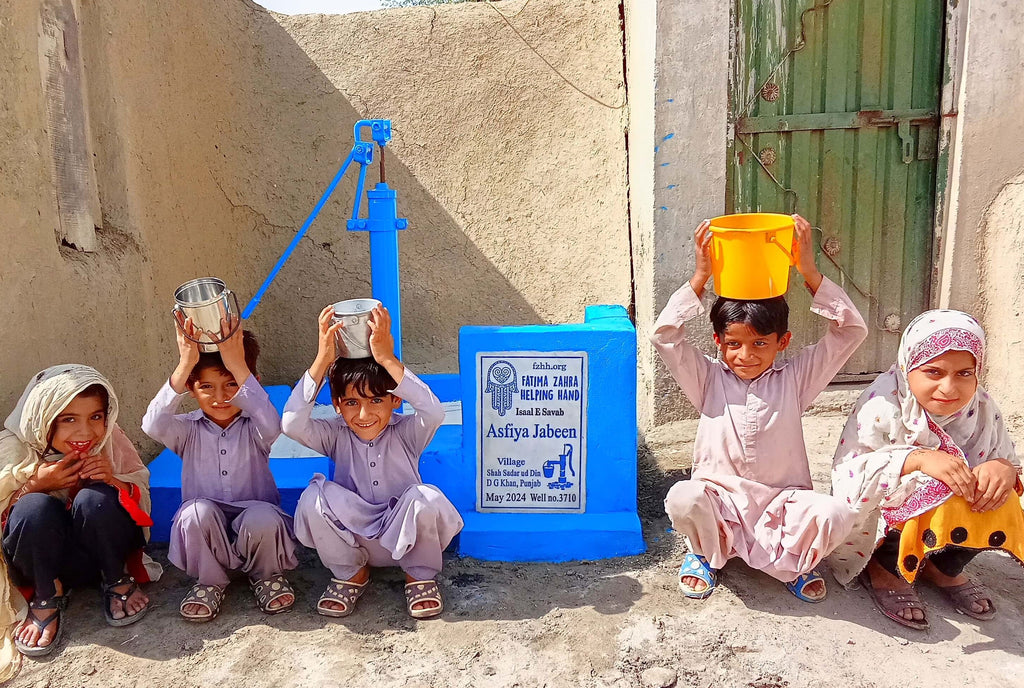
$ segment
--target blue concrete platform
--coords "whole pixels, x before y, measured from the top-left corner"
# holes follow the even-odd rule
[[[464,327],[459,331],[464,433],[461,461],[452,461],[450,482],[444,490],[466,520],[457,548],[459,554],[489,560],[554,562],[596,559],[639,554],[646,550],[637,509],[636,331],[622,306],[589,306],[582,324],[503,327]],[[556,465],[576,453],[576,474],[562,472],[562,481],[557,481]],[[573,424],[581,409],[571,401],[576,390],[584,391],[582,424]],[[575,376],[558,373],[578,369],[587,380],[577,386]],[[502,490],[507,498],[513,491],[520,498],[502,502]]]
[[[292,515],[300,495],[313,474],[317,472],[333,477],[333,461],[282,436],[275,444],[271,453],[270,466],[281,494],[283,509]],[[173,517],[181,503],[181,459],[172,451],[165,449],[149,464],[153,525],[151,532],[151,542],[168,542]],[[451,459],[461,457],[461,424],[446,424],[441,427],[421,457],[420,468],[424,481],[436,485],[444,491],[450,488],[453,481],[450,467]],[[458,400],[460,392],[459,375],[421,375],[442,402],[452,402]],[[292,389],[286,385],[266,387],[269,397],[281,413]],[[331,412],[328,386],[324,385],[317,397],[317,403],[325,406],[324,412]]]

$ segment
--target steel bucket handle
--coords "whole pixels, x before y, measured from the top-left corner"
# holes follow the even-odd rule
[[[230,317],[228,323],[230,332],[226,335],[219,338],[215,337],[213,333],[203,329],[202,333],[211,338],[209,342],[194,338],[187,333],[184,328],[185,317],[180,305],[176,304],[171,310],[172,317],[181,333],[190,341],[200,345],[221,344],[235,334],[241,325],[241,316],[236,316],[233,326]],[[231,290],[226,288],[216,300],[225,300],[225,312],[229,314],[233,313],[238,314],[239,310],[236,294]],[[234,307],[233,312],[227,302],[229,296]]]

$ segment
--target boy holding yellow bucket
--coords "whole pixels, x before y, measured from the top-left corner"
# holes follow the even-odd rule
[[[679,572],[679,587],[688,598],[708,598],[717,583],[717,571],[733,556],[781,581],[802,601],[817,602],[826,597],[825,581],[814,567],[848,535],[854,515],[845,501],[813,491],[800,417],[867,336],[867,326],[845,292],[819,272],[815,263],[810,225],[802,216],[729,215],[704,222],[695,230],[696,266],[693,277],[674,294],[656,322],[651,340],[683,391],[701,413],[695,441],[691,479],[675,483],[664,500],[674,528],[688,539],[689,550]],[[791,261],[797,267],[813,297],[811,311],[832,321],[823,338],[786,361],[775,359],[789,345],[788,308],[784,298]],[[705,312],[700,299],[713,272],[719,295],[710,312],[719,359],[708,357],[684,338],[684,322]],[[784,257],[785,275],[772,263],[776,252]],[[740,242],[741,250],[731,250],[728,242]]]

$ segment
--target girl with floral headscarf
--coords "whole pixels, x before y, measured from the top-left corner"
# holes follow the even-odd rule
[[[20,653],[32,656],[47,654],[56,647],[63,630],[67,588],[98,581],[103,584],[105,617],[110,625],[121,626],[138,621],[147,610],[148,600],[137,584],[158,579],[162,569],[141,552],[150,526],[148,472],[125,433],[117,426],[118,402],[110,383],[94,369],[81,365],[65,364],[48,368],[32,378],[0,433],[0,517],[3,537],[0,564],[0,627],[4,632],[0,649],[0,681],[12,677],[19,667]]]
[[[851,536],[834,551],[829,562],[837,579],[846,586],[859,576],[880,612],[900,624],[917,629],[928,628],[924,607],[911,584],[918,571],[950,599],[957,611],[984,620],[996,613],[987,589],[961,575],[964,567],[980,550],[962,525],[948,523],[952,517],[977,521],[1012,521],[986,544],[1019,549],[1021,514],[1018,498],[1020,465],[998,407],[977,381],[984,360],[985,334],[975,318],[958,311],[933,309],[918,316],[905,331],[900,342],[897,363],[863,392],[842,434],[833,465],[833,494],[843,498],[858,512]],[[931,555],[926,558],[909,553],[916,550]],[[901,538],[901,534],[913,532],[915,538]],[[1015,542],[1006,542],[1007,531]]]

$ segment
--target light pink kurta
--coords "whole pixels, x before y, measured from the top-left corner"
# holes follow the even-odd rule
[[[811,311],[832,321],[824,338],[787,360],[779,360],[752,382],[741,379],[722,361],[707,356],[684,339],[684,322],[706,311],[687,282],[672,297],[656,323],[651,340],[689,400],[701,411],[694,449],[692,477],[673,486],[666,497],[666,509],[675,529],[687,537],[694,552],[705,555],[713,568],[721,568],[730,557],[738,556],[751,566],[786,582],[812,570],[845,536],[852,524],[853,513],[842,500],[813,492],[801,421],[802,412],[812,403],[867,335],[867,326],[843,290],[826,277],[812,300]]]
[[[322,562],[337,579],[348,580],[363,566],[399,566],[417,580],[433,579],[441,568],[442,552],[464,525],[456,509],[437,487],[423,483],[419,473],[419,458],[445,417],[443,406],[427,385],[407,369],[394,394],[410,403],[417,413],[405,416],[393,415],[388,426],[373,441],[364,441],[351,431],[342,417],[315,420],[311,415],[318,387],[307,372],[294,388],[283,413],[282,425],[286,435],[312,449],[331,457],[336,462],[333,482],[317,473],[301,496],[295,514],[295,533],[300,542],[317,550]]]
[[[229,581],[227,570],[240,569],[259,581],[297,566],[289,516],[279,509],[280,495],[269,467],[270,448],[280,434],[280,418],[266,392],[251,374],[230,402],[243,411],[226,428],[222,428],[198,410],[185,414],[175,414],[186,394],[178,394],[166,382],[150,404],[142,424],[143,431],[179,455],[182,460],[182,504],[173,519],[168,555],[170,561],[203,584],[226,586]]]

